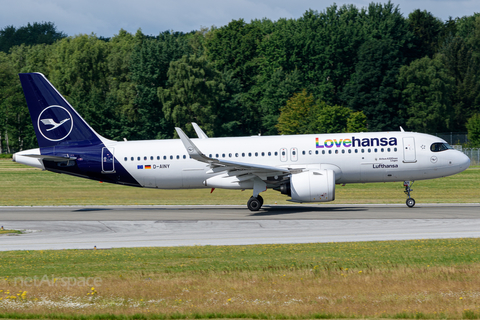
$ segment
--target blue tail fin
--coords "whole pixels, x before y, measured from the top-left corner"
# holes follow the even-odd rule
[[[60,146],[83,146],[100,144],[104,138],[98,135],[73,108],[46,78],[43,74],[37,73],[24,73],[19,75],[36,135],[40,148],[46,148]]]

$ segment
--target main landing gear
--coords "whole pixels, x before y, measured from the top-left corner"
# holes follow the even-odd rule
[[[262,206],[264,202],[263,198],[259,195],[257,197],[253,197],[253,196],[248,200],[247,205],[248,209],[251,211],[258,211]]]
[[[404,190],[404,192],[408,197],[406,201],[406,205],[410,208],[411,208],[415,206],[415,201],[411,196],[410,194],[412,190],[411,187],[413,184],[413,182],[409,181],[404,181],[405,192]]]

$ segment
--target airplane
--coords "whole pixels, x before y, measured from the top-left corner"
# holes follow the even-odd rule
[[[253,193],[247,203],[248,210],[259,211],[264,203],[261,194],[269,187],[290,197],[289,201],[299,203],[335,201],[335,185],[343,184],[403,181],[407,197],[406,205],[411,208],[416,204],[411,195],[413,181],[449,176],[467,170],[471,160],[463,153],[453,149],[447,142],[435,136],[401,130],[397,132],[344,133],[211,138],[207,136],[197,124],[192,123],[198,138],[190,139],[179,127],[175,128],[180,139],[133,141],[112,141],[97,134],[46,78],[42,73],[25,73],[19,75],[38,142],[39,148],[14,153],[12,161],[49,171],[106,182],[129,186],[164,189],[179,189],[198,188],[253,189]]]

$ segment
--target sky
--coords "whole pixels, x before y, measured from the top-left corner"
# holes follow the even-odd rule
[[[96,34],[97,36],[110,37],[118,33],[122,28],[131,33],[135,33],[140,28],[146,35],[157,35],[161,32],[168,30],[187,32],[213,26],[220,27],[226,25],[231,21],[242,18],[247,22],[256,19],[268,18],[275,21],[281,18],[299,18],[309,9],[321,12],[335,3],[339,6],[346,4],[352,4],[359,8],[367,6],[372,0],[195,0],[59,0],[0,0],[0,29],[11,25],[18,27],[34,22],[54,22],[58,31],[62,31],[70,36],[81,34]],[[394,0],[394,4],[399,6],[401,12],[406,16],[415,9],[427,10],[440,19],[446,20],[451,16],[455,18],[480,12],[480,0]],[[386,0],[382,1],[376,1],[386,4]]]

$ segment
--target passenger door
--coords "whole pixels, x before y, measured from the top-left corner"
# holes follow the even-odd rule
[[[416,162],[416,158],[415,143],[414,137],[404,137],[403,140],[403,147],[404,163],[414,163]]]
[[[115,172],[114,163],[114,148],[109,149],[103,146],[102,151],[102,173],[113,173]]]

